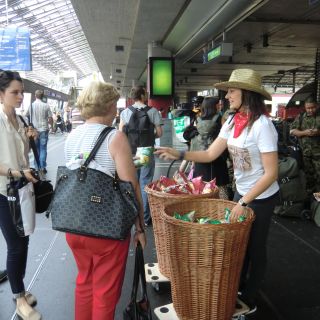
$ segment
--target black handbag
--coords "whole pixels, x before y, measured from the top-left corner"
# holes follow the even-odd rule
[[[135,259],[134,276],[130,302],[123,312],[123,320],[152,320],[152,317],[150,303],[148,299],[146,287],[146,283],[144,266],[144,262],[143,251],[140,243],[139,242],[136,248]],[[141,283],[141,287],[142,291],[141,296],[141,300],[137,301],[138,297],[138,291],[139,283]]]
[[[34,177],[38,180],[37,182],[33,184],[34,186],[35,199],[36,213],[41,213],[46,212],[48,208],[52,199],[53,193],[53,185],[52,185],[50,180],[43,180],[40,174],[35,169],[33,172]],[[34,154],[34,157],[39,168],[40,168],[40,163],[39,156],[35,143],[34,139],[31,136],[29,139],[30,146]],[[20,116],[21,121],[23,122],[25,127],[29,127],[28,126],[22,116]]]
[[[101,133],[95,145],[83,165],[79,169],[71,170],[64,166],[59,166],[57,170],[57,175],[56,184],[52,201],[48,211],[51,215],[52,223],[52,228],[55,230],[77,234],[81,235],[122,240],[127,238],[138,214],[138,205],[136,200],[134,188],[130,182],[120,180],[116,173],[114,178],[100,171],[88,167],[102,143],[113,128],[106,127]]]

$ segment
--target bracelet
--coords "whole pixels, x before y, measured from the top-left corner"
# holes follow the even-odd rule
[[[240,198],[238,202],[241,206],[246,207],[249,205],[245,202],[244,202],[243,198],[244,197]]]
[[[139,230],[137,229],[136,228],[135,232],[138,233],[142,234],[145,233],[144,229]]]
[[[186,151],[180,151],[179,158],[179,160],[184,160],[185,155]]]

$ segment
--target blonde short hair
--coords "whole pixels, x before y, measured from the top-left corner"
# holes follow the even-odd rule
[[[81,115],[84,119],[89,119],[95,116],[106,116],[109,111],[111,106],[115,104],[118,100],[120,96],[116,89],[111,83],[107,83],[102,81],[93,81],[83,89],[79,96],[77,100],[77,107],[79,108]]]

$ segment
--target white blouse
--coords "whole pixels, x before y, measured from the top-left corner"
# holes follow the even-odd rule
[[[29,159],[28,155],[29,151],[29,142],[24,125],[18,115],[17,119],[19,126],[18,131],[15,129],[8,119],[7,115],[3,112],[3,105],[0,105],[0,166],[6,169],[10,168],[14,170],[19,170],[29,168]],[[6,176],[0,176],[0,194],[7,196],[6,187],[8,183],[8,180]]]

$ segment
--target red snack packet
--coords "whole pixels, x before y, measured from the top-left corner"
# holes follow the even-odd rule
[[[188,183],[188,179],[184,172],[178,171],[174,174],[173,179],[175,180],[176,184],[183,185],[181,184],[186,184]]]
[[[216,180],[214,177],[214,179],[207,183],[205,185],[203,189],[202,194],[207,194],[213,192],[216,187]]]
[[[160,184],[160,182],[158,181],[156,181],[154,182],[149,185],[150,189],[158,191],[161,191]]]
[[[192,188],[190,187],[189,183],[185,183],[187,184],[179,185],[179,189],[185,193],[192,194],[193,192]]]
[[[202,176],[198,176],[200,177],[193,178],[191,181],[194,187],[193,194],[202,194],[203,192],[204,186],[205,188],[205,184],[202,180]]]
[[[163,191],[164,192],[172,194],[188,194],[188,191],[187,190],[182,187],[184,186],[178,185],[173,185],[175,186],[170,186],[165,188]]]
[[[167,187],[174,185],[176,185],[176,182],[172,179],[168,178],[164,176],[160,176],[159,183],[160,181],[160,186],[161,190]]]

